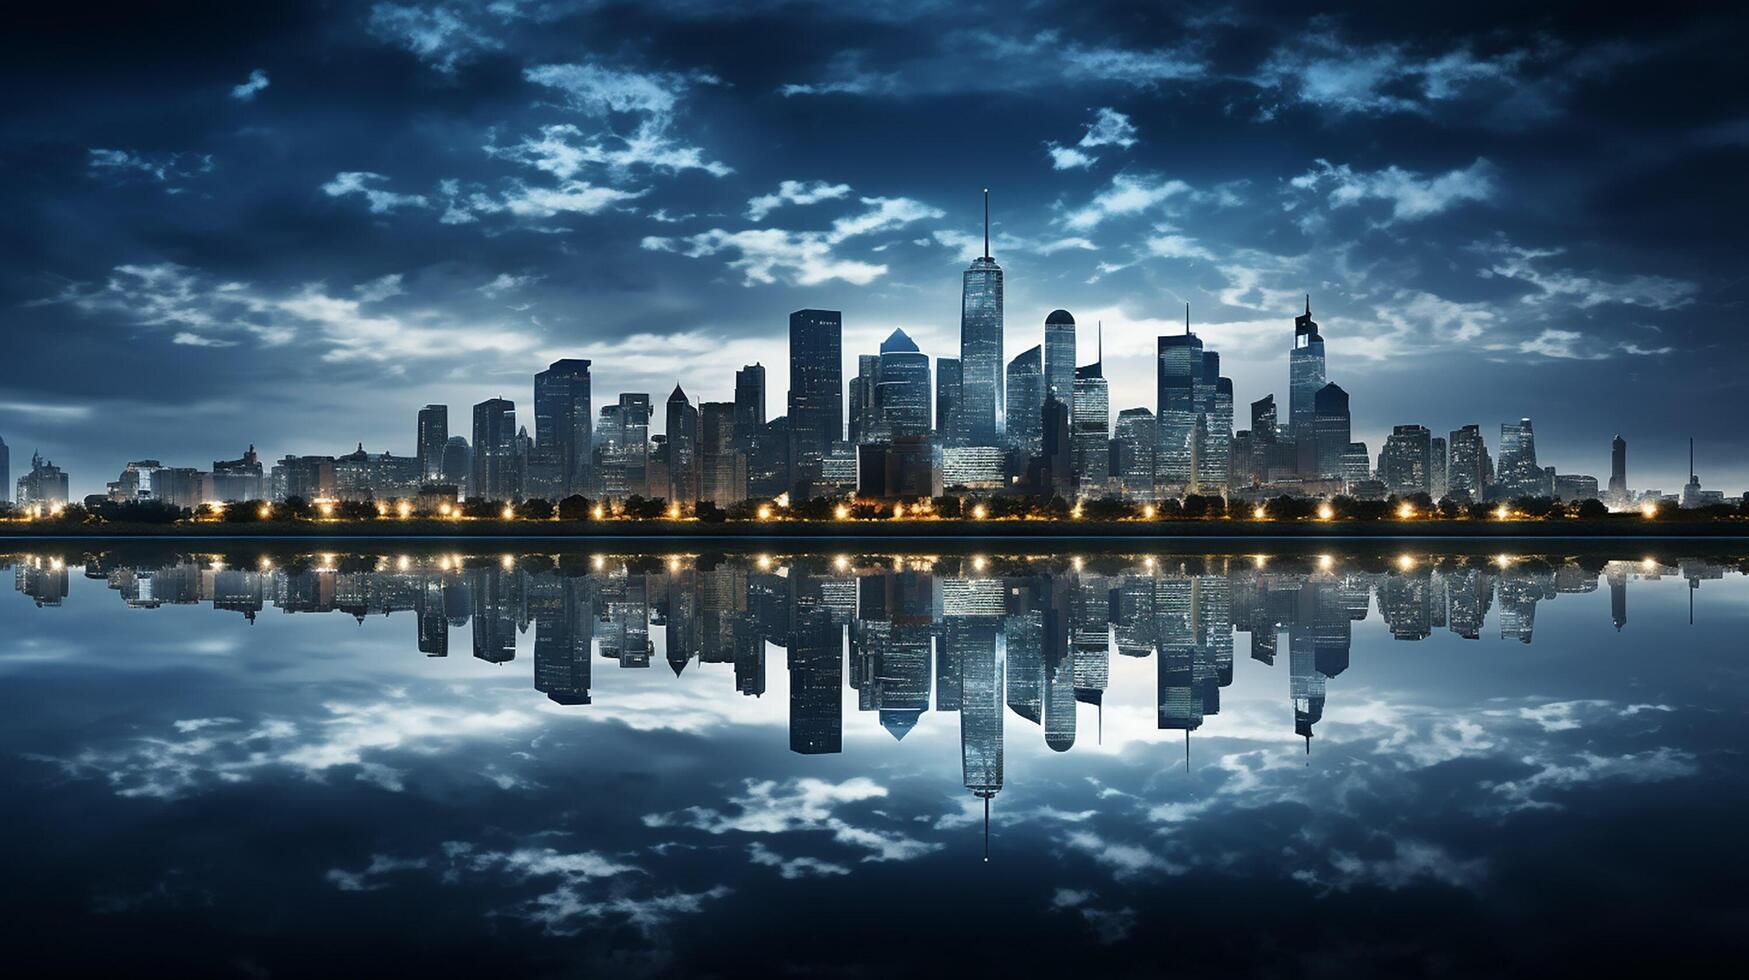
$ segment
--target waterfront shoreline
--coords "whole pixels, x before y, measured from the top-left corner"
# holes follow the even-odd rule
[[[1719,520],[1689,522],[1668,520],[1382,521],[1279,522],[1239,520],[1063,521],[931,520],[911,521],[709,523],[686,521],[535,522],[531,521],[424,521],[342,522],[148,525],[138,524],[63,525],[46,522],[0,529],[0,541],[131,539],[186,540],[450,540],[473,539],[670,540],[925,540],[939,538],[973,540],[1121,539],[1298,540],[1389,539],[1509,540],[1520,539],[1749,539],[1749,521]]]

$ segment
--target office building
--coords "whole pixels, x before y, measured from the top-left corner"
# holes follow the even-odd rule
[[[766,371],[762,364],[757,363],[740,368],[735,374],[733,436],[735,444],[745,452],[767,422],[766,411]]]
[[[63,470],[37,453],[32,453],[31,470],[17,480],[15,502],[20,506],[33,506],[52,507],[66,504],[69,499],[69,477]]]
[[[691,504],[700,499],[701,474],[700,469],[700,415],[678,383],[666,402],[665,438],[667,485],[663,496],[672,502]]]
[[[1611,474],[1609,478],[1607,502],[1613,507],[1626,508],[1631,500],[1627,482],[1627,444],[1621,435],[1617,434],[1612,441],[1611,458]]]
[[[1314,409],[1311,433],[1315,449],[1315,467],[1312,475],[1319,480],[1341,480],[1342,470],[1342,456],[1351,441],[1351,423],[1348,393],[1337,384],[1331,383],[1321,387],[1314,398]]]
[[[931,431],[931,394],[929,360],[902,329],[896,329],[880,346],[878,380],[875,390],[875,398],[883,440],[929,435]]]
[[[1401,495],[1430,492],[1430,431],[1422,425],[1399,425],[1394,427],[1381,452],[1378,464],[1378,476],[1390,493]]]
[[[999,446],[1006,419],[1004,364],[1004,288],[1003,269],[990,257],[988,227],[988,190],[985,194],[985,253],[963,273],[960,362],[963,412],[960,417],[962,439],[969,445]]]
[[[1325,345],[1317,323],[1312,319],[1308,295],[1304,314],[1295,317],[1295,332],[1289,360],[1289,435],[1296,444],[1301,475],[1309,474],[1316,468],[1316,451],[1313,431],[1316,408],[1316,395],[1327,383]]]
[[[1070,417],[1072,464],[1080,494],[1084,496],[1102,496],[1106,491],[1110,475],[1110,427],[1108,382],[1103,376],[1102,337],[1100,338],[1096,362],[1077,368],[1073,385],[1073,405]]]
[[[936,362],[935,409],[934,431],[938,444],[945,446],[970,444],[966,438],[963,411],[963,365],[959,359],[937,357]]]
[[[858,355],[858,373],[849,385],[848,408],[849,442],[857,445],[881,441],[885,438],[878,414],[876,392],[879,381],[880,356],[873,354]]]
[[[431,404],[421,409],[417,414],[416,453],[421,480],[428,483],[443,483],[443,452],[449,439],[447,405]]]
[[[1006,368],[1006,439],[1011,446],[1029,454],[1038,454],[1042,445],[1042,412],[1045,396],[1045,388],[1042,361],[1042,346],[1036,346],[1014,357]]]
[[[477,404],[473,408],[472,470],[469,495],[489,500],[512,501],[520,497],[520,469],[516,446],[516,419],[514,402],[501,398],[492,398]]]
[[[1059,309],[1051,312],[1045,319],[1042,368],[1044,376],[1044,396],[1054,396],[1072,412],[1073,386],[1076,366],[1076,326],[1072,315],[1066,310]]]
[[[1459,500],[1480,501],[1485,499],[1489,476],[1488,452],[1478,425],[1470,424],[1450,432],[1447,448],[1448,458],[1446,470],[1446,495]]]
[[[588,487],[594,417],[591,396],[590,360],[573,358],[554,361],[546,370],[535,375],[534,386],[535,435],[533,448],[549,466],[557,469],[557,480],[549,475],[541,496],[551,499],[585,491]]]
[[[821,480],[823,461],[833,444],[844,439],[844,399],[842,369],[842,314],[837,311],[805,309],[791,314],[789,324],[790,385],[788,400],[791,481],[804,497],[812,495],[808,489]]]
[[[1159,432],[1153,411],[1139,407],[1124,410],[1119,413],[1115,429],[1114,442],[1116,449],[1113,475],[1118,478],[1124,498],[1133,501],[1151,501],[1156,499],[1155,454]]]

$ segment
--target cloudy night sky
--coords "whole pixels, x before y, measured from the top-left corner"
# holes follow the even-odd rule
[[[739,364],[768,365],[771,416],[784,411],[787,313],[806,306],[844,310],[847,365],[901,326],[931,355],[958,356],[960,271],[980,249],[980,189],[992,189],[994,255],[1007,271],[1007,357],[1039,342],[1044,315],[1060,306],[1075,313],[1085,362],[1102,320],[1113,409],[1153,405],[1154,337],[1182,327],[1183,305],[1234,381],[1239,407],[1272,391],[1284,405],[1292,318],[1308,291],[1329,345],[1330,376],[1353,394],[1356,436],[1376,452],[1391,423],[1480,424],[1494,447],[1502,420],[1533,417],[1543,463],[1607,478],[1609,437],[1625,434],[1634,488],[1680,489],[1692,432],[1704,485],[1736,493],[1749,484],[1749,436],[1742,427],[1749,153],[1748,18],[1715,5],[1661,4],[1615,20],[1588,4],[1359,5],[1321,16],[1298,4],[681,2],[257,3],[11,12],[0,64],[7,105],[0,117],[0,290],[8,342],[0,362],[0,430],[17,476],[37,447],[70,470],[75,495],[99,491],[130,458],[204,467],[255,442],[264,455],[412,449],[417,408],[448,402],[453,431],[466,433],[469,404],[502,393],[528,415],[533,373],[559,355],[593,358],[596,402],[625,390],[727,400]]]

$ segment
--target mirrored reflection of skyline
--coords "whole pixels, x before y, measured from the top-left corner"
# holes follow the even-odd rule
[[[1146,945],[1211,934],[1242,905],[1259,934],[1294,936],[1294,953],[1270,944],[1186,953],[1190,971],[1307,962],[1364,976],[1531,969],[1604,957],[1585,936],[1640,927],[1643,953],[1705,963],[1731,944],[1692,914],[1728,894],[1713,852],[1749,791],[1740,745],[1743,671],[1726,649],[1749,609],[1742,557],[1447,553],[1359,546],[1321,554],[640,554],[433,551],[27,552],[0,557],[16,588],[1,604],[4,733],[16,752],[0,771],[26,829],[0,853],[21,869],[12,887],[50,896],[27,923],[107,963],[89,930],[160,921],[143,961],[200,972],[202,943],[251,949],[247,961],[297,974],[313,966],[302,949],[259,940],[265,916],[329,938],[357,964],[408,961],[446,975],[476,949],[505,973],[768,973],[768,958],[798,971],[898,969],[904,951],[856,941],[877,909],[921,950],[955,941],[930,909],[958,907],[957,925],[1000,940],[988,963],[1012,970],[1118,969]],[[1514,949],[1504,965],[1463,954],[1438,962],[1396,948],[1485,927]],[[1561,906],[1521,906],[1526,878],[1596,893]],[[1595,882],[1597,854],[1611,854],[1609,882]],[[396,922],[388,940],[365,924]]]

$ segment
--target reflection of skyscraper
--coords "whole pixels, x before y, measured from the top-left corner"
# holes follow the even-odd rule
[[[963,274],[960,363],[962,372],[963,436],[967,445],[997,446],[1005,418],[1004,383],[1004,297],[1003,269],[990,257],[988,241],[988,195],[986,190],[985,252]]]
[[[995,644],[978,642],[965,647],[960,658],[962,689],[960,715],[963,783],[973,795],[986,801],[986,822],[989,802],[1003,787],[1003,697],[1005,687],[1003,665]]]
[[[798,611],[789,640],[788,663],[790,694],[790,750],[799,754],[835,754],[842,750],[842,700],[843,668],[842,647],[843,629],[832,622],[830,615],[822,610]]]
[[[543,609],[535,618],[534,669],[535,689],[547,695],[553,702],[564,705],[590,704],[592,631],[594,622],[587,590],[588,580],[573,577],[557,578],[554,572],[555,578],[546,584],[556,586],[561,593],[556,608]]]
[[[514,599],[517,571],[504,571],[494,565],[472,569],[473,619],[473,656],[491,663],[505,663],[514,659],[516,630],[514,619],[515,605]]]
[[[1607,579],[1610,591],[1612,623],[1619,632],[1627,623],[1627,576],[1625,566],[1618,562],[1610,565],[1606,572]]]

